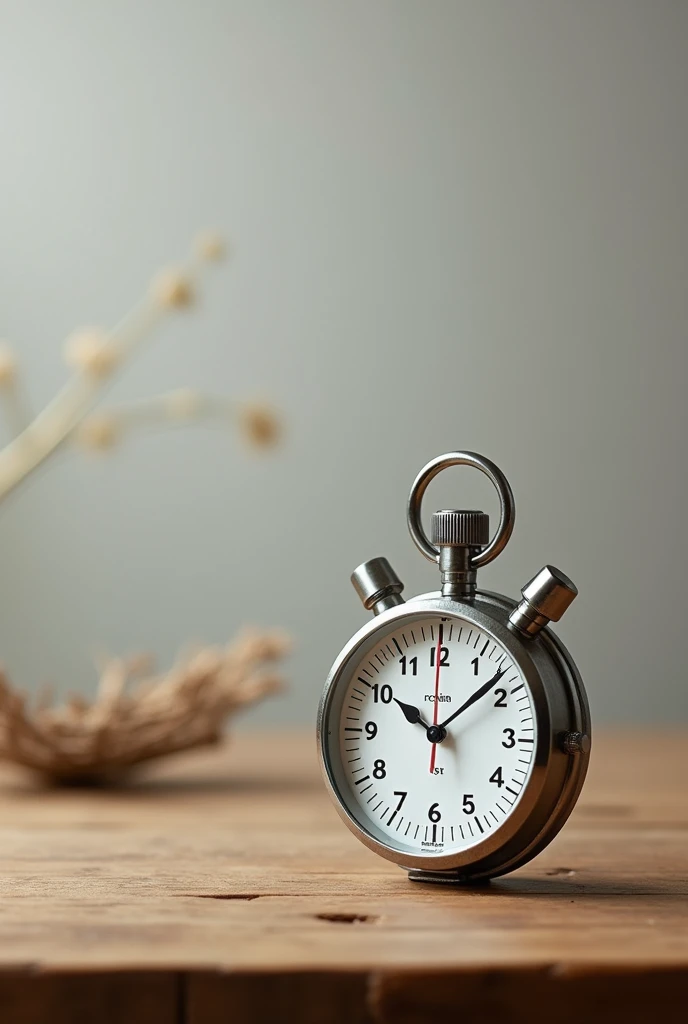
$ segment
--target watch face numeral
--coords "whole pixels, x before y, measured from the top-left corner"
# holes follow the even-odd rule
[[[408,794],[406,791],[394,791],[394,796],[398,796],[400,798],[393,811],[390,818],[388,819],[387,824],[389,826],[400,810],[403,805],[406,798]]]
[[[503,734],[506,738],[502,742],[502,746],[507,749],[512,749],[515,745],[515,730],[510,728],[506,728],[503,730]]]
[[[408,667],[410,667],[412,676],[417,676],[418,660],[417,656],[412,656],[408,661]],[[407,659],[405,655],[398,660],[401,666],[401,675],[407,675]]]
[[[538,728],[532,695],[524,675],[507,648],[468,619],[458,616],[417,616],[382,626],[344,666],[329,713],[328,754],[337,790],[349,813],[369,835],[398,852],[430,856],[468,849],[494,837],[513,813],[530,780]]]
[[[440,649],[440,658],[439,663],[441,667],[449,667],[449,651],[448,647],[442,646]],[[430,650],[430,668],[436,667],[435,663],[436,663],[437,648],[433,646]]]
[[[429,820],[433,823],[438,823],[441,819],[441,815],[438,803],[435,803],[430,806],[428,813]]]
[[[375,683],[372,687],[373,695],[373,699],[375,703],[381,702],[382,703],[387,704],[391,703],[393,696],[393,692],[391,686],[387,684],[380,685]]]

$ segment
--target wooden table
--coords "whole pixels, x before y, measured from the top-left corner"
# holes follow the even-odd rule
[[[285,1021],[342,1024],[452,1020],[464,1022],[658,1022],[688,1021],[688,764],[685,732],[661,735],[624,730],[597,736],[589,779],[574,817],[548,850],[519,872],[481,888],[455,889],[421,886],[359,845],[339,821],[320,784],[312,736],[273,733],[237,736],[228,747],[171,761],[124,791],[47,791],[6,768],[1,778],[0,1024],[206,1024]]]

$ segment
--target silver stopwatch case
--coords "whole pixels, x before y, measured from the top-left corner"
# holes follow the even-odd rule
[[[344,823],[369,849],[407,869],[412,880],[453,883],[485,880],[509,872],[529,861],[552,840],[570,815],[582,787],[588,766],[591,730],[588,705],[582,680],[568,651],[547,624],[560,618],[578,591],[562,572],[548,565],[523,589],[521,602],[476,589],[476,570],[503,550],[514,527],[514,500],[507,480],[492,462],[472,452],[453,452],[435,459],[422,470],[412,487],[408,508],[409,528],[415,543],[425,556],[440,565],[442,590],[402,601],[403,585],[384,557],[362,564],[351,578],[364,604],[376,616],[352,637],[337,658],[326,681],[318,713],[318,748],[325,782]],[[337,743],[340,696],[357,664],[383,634],[432,615],[448,623],[457,620],[468,622],[502,647],[529,686],[537,726],[532,768],[516,805],[501,825],[467,849],[432,854],[407,852],[387,843],[380,833],[358,821],[350,809],[333,753]],[[452,510],[434,514],[432,542],[425,536],[420,519],[422,497],[431,479],[445,467],[465,464],[479,469],[495,483],[501,502],[500,524],[494,538],[487,544],[487,518],[483,513]]]

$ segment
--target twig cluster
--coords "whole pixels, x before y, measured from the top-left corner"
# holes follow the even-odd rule
[[[52,706],[50,694],[41,695],[33,708],[29,707],[26,696],[14,690],[4,675],[0,674],[0,758],[34,770],[54,782],[106,782],[151,759],[217,742],[222,736],[227,717],[282,688],[282,678],[274,665],[289,649],[285,634],[246,632],[226,648],[206,648],[182,659],[167,674],[145,677],[148,659],[111,660],[103,666],[97,697],[92,703],[75,696],[62,706]]]

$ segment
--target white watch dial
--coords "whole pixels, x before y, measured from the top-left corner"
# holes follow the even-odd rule
[[[493,637],[466,619],[433,615],[408,620],[381,634],[364,656],[356,656],[340,682],[341,698],[335,701],[330,719],[329,756],[340,794],[353,818],[367,831],[392,848],[425,856],[469,849],[493,835],[513,812],[531,775],[537,738],[533,699],[526,679],[505,648]]]

